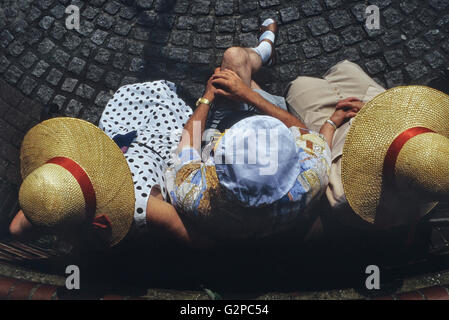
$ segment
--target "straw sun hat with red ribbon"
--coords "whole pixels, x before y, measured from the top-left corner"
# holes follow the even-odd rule
[[[122,151],[103,131],[89,122],[73,118],[56,118],[39,123],[27,133],[22,144],[20,157],[23,182],[19,192],[20,205],[27,219],[36,227],[55,232],[83,237],[88,234],[94,234],[111,246],[116,244],[123,239],[130,229],[133,219],[135,201],[132,175]]]
[[[441,199],[449,197],[449,96],[437,90],[422,86],[395,87],[379,95],[365,105],[354,120],[347,136],[342,157],[342,181],[347,200],[354,211],[367,222],[390,226],[416,222],[422,216],[430,211]]]

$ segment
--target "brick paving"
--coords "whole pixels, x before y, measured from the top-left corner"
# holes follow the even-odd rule
[[[274,68],[263,68],[256,78],[265,89],[276,94],[281,94],[287,83],[300,75],[319,76],[340,60],[348,59],[357,63],[382,85],[388,87],[412,83],[423,84],[439,75],[449,62],[449,0],[374,0],[368,1],[346,0],[306,0],[302,1],[274,0],[87,0],[0,0],[0,227],[0,237],[4,232],[5,223],[16,209],[17,189],[20,183],[18,152],[22,138],[28,129],[38,122],[44,104],[57,104],[62,115],[77,117],[97,123],[104,107],[114,91],[121,85],[142,81],[165,79],[175,82],[179,87],[180,95],[191,105],[202,92],[205,83],[215,66],[219,64],[226,48],[235,45],[256,46],[258,26],[265,18],[274,17],[281,27],[277,41],[278,63]],[[366,30],[363,12],[368,4],[378,5],[381,10],[381,30]],[[80,7],[80,31],[66,29],[65,8],[72,4]]]

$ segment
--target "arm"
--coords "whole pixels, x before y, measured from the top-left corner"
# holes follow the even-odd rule
[[[307,129],[304,123],[303,123],[297,118],[288,112],[278,107],[266,100],[258,93],[254,91],[247,87],[244,89],[248,91],[245,92],[245,102],[256,107],[263,113],[278,119],[282,122],[289,128],[294,126],[297,127]]]
[[[305,124],[288,112],[278,107],[266,100],[259,94],[246,85],[240,77],[233,71],[228,69],[224,70],[218,69],[212,77],[212,84],[218,87],[216,90],[216,94],[226,97],[235,101],[248,103],[256,107],[263,113],[276,118],[283,122],[288,127],[297,126],[295,127],[306,128]]]
[[[339,102],[336,106],[336,110],[330,119],[336,126],[338,128],[346,122],[357,115],[357,114],[364,105],[361,101],[356,98],[349,98]],[[325,122],[321,128],[319,133],[324,136],[326,141],[332,150],[332,144],[333,136],[336,130],[329,122]]]
[[[332,149],[332,143],[334,134],[336,130],[332,125],[327,122],[325,122],[321,128],[319,133],[323,135],[330,149]]]
[[[31,224],[24,214],[22,210],[19,210],[15,216],[10,224],[9,229],[10,234],[15,237],[26,240],[36,238],[40,236],[40,232]]]
[[[210,247],[213,243],[211,240],[205,237],[197,231],[195,229],[186,218],[180,216],[172,205],[151,195],[149,196],[146,212],[146,218],[150,232],[162,238],[166,237],[188,245],[195,248],[205,248]]]
[[[193,147],[199,151],[201,142],[201,138],[204,131],[208,113],[210,109],[210,105],[208,104],[201,103],[195,110],[193,114],[185,125],[180,143],[179,142],[178,151],[182,150],[184,147],[188,146]],[[208,82],[203,98],[207,99],[211,104],[215,98],[215,93],[216,89],[212,84],[212,76]],[[196,136],[195,135],[199,136],[199,141],[195,141]],[[195,129],[199,129],[198,133]],[[200,127],[198,128],[198,124]]]

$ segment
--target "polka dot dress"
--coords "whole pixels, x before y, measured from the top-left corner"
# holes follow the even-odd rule
[[[176,95],[176,87],[172,82],[162,81],[149,82],[124,86],[119,89],[108,103],[99,122],[99,127],[111,138],[118,134],[125,134],[132,131],[137,131],[137,136],[133,141],[125,155],[133,177],[136,201],[134,217],[135,227],[140,235],[146,231],[146,209],[148,198],[153,187],[158,188],[165,200],[167,197],[164,176],[164,172],[168,166],[172,165],[171,153],[177,146],[184,126],[193,111]]]

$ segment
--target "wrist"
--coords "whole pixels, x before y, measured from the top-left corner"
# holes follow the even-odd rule
[[[198,99],[195,105],[197,106],[195,107],[206,106],[209,108],[211,105],[212,101],[211,101],[206,97],[208,96],[203,95],[202,97]]]
[[[260,96],[257,92],[249,88],[247,89],[249,90],[245,90],[245,91],[242,95],[242,100],[244,100],[244,102],[254,105],[255,103],[256,105],[257,97]]]
[[[339,120],[334,118],[335,117],[330,117],[329,120],[333,122],[335,125],[337,130],[342,124],[342,121]]]
[[[215,95],[214,94],[209,92],[205,92],[203,96],[201,97],[205,99],[206,99],[211,103],[212,103],[215,97]]]
[[[337,130],[338,126],[332,119],[328,119],[325,121],[325,125],[326,124],[334,129],[334,131]]]

